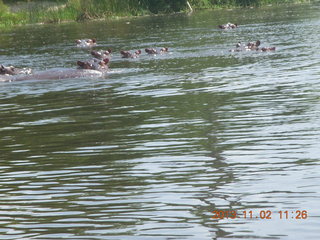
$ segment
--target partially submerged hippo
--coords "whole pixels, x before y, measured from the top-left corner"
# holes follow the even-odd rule
[[[109,58],[106,58],[102,60],[95,58],[92,59],[87,61],[77,61],[77,64],[80,69],[85,69],[101,71],[107,71],[108,69]]]
[[[246,44],[245,48],[251,50],[256,50],[260,49],[258,48],[261,44],[261,41],[259,40],[255,41],[257,42],[250,42]]]
[[[96,59],[94,59],[87,61],[77,61],[78,69],[72,69],[58,68],[41,71],[30,74],[22,73],[17,74],[13,74],[10,72],[5,73],[0,71],[0,82],[11,81],[34,80],[49,80],[66,79],[70,78],[93,77],[101,77],[105,75],[108,70],[108,65],[109,59],[100,60]],[[5,68],[9,68],[2,65]]]
[[[146,53],[152,55],[161,54],[169,52],[169,49],[167,47],[163,47],[159,49],[159,50],[155,48],[146,48],[145,51]]]
[[[110,58],[111,56],[112,50],[110,49],[106,50],[94,51],[96,50],[91,51],[91,55],[96,58],[99,59],[103,59]]]
[[[226,23],[228,24],[224,24],[217,26],[221,29],[233,29],[238,27],[238,25],[236,22],[235,24],[231,23]]]
[[[93,39],[77,39],[76,41],[77,47],[84,48],[89,48],[93,47],[97,45],[97,42],[95,38],[91,38]]]
[[[246,44],[242,44],[241,42],[238,42],[235,49],[231,49],[230,52],[234,52],[249,51],[260,51],[264,52],[269,51],[275,51],[276,48],[274,47],[258,47],[261,45],[261,41],[259,40],[255,41],[257,42],[250,42]]]
[[[141,50],[137,50],[133,53],[129,52],[131,51],[126,51],[122,50],[121,52],[120,50],[120,53],[123,59],[124,58],[138,58],[139,56],[142,52]]]
[[[25,80],[54,80],[71,78],[92,77],[100,77],[104,76],[104,73],[100,71],[87,69],[71,69],[55,68],[57,69],[52,69],[44,71],[35,72],[34,74],[28,75],[4,75],[0,76],[0,82],[22,81]]]
[[[17,68],[13,66],[8,66],[0,65],[0,75],[10,75],[27,74],[31,74],[32,72],[33,71],[29,68]]]

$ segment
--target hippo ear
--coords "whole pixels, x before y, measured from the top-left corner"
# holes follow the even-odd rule
[[[110,63],[109,62],[109,58],[105,58],[104,60],[103,58],[103,62],[106,64]]]
[[[96,38],[92,38],[94,39],[91,39],[93,43],[96,43]]]
[[[75,42],[78,44],[82,43],[81,42],[80,38],[79,40],[78,38]]]
[[[256,46],[259,46],[261,44],[260,40],[257,40],[256,42]]]
[[[110,53],[112,53],[112,49],[108,48],[107,51]]]
[[[140,49],[137,51],[139,55],[140,53],[141,55],[142,51]]]
[[[77,64],[78,66],[83,68],[85,64],[85,63],[81,61],[77,61]]]

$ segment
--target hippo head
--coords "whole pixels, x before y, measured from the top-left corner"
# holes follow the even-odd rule
[[[145,51],[146,53],[151,54],[157,54],[158,53],[156,49],[154,48],[146,48]]]
[[[112,52],[112,50],[110,49],[103,51],[91,51],[91,55],[95,57],[96,58],[100,59],[104,59],[110,56]]]
[[[140,55],[142,52],[140,49],[136,51],[135,52],[136,55]]]
[[[122,58],[132,58],[133,56],[133,54],[129,51],[127,51],[121,50],[120,53],[122,56]]]
[[[97,51],[91,51],[91,55],[97,58],[100,58],[101,54],[101,52]]]
[[[77,45],[77,47],[85,48],[90,47],[96,46],[97,43],[95,38],[91,39],[78,39],[75,41]]]
[[[27,74],[32,74],[32,69],[30,68],[17,68],[13,66],[9,66],[7,67],[3,65],[0,65],[0,75],[13,75],[24,74],[29,75]]]
[[[104,70],[108,69],[108,64],[110,60],[108,59],[110,58],[106,58],[102,60],[103,61],[98,62],[99,68],[97,69],[94,70],[102,70],[100,69]]]
[[[79,68],[84,69],[92,69],[92,64],[88,62],[84,61],[77,61],[77,64]]]
[[[129,51],[127,51],[121,50],[120,53],[122,56],[122,58],[138,58],[139,56],[142,52],[141,50],[137,50],[133,53],[132,53]]]
[[[249,42],[246,46],[250,49],[254,46],[254,43],[253,42]]]
[[[255,41],[257,42],[250,42],[247,44],[247,48],[250,50],[252,50],[257,49],[258,45],[259,47],[261,43],[260,40]]]
[[[108,68],[109,58],[106,58],[102,60],[97,59],[93,59],[88,61],[77,61],[77,64],[80,69],[85,69],[96,70],[100,71],[103,70],[107,70]]]
[[[169,51],[168,48],[169,47],[163,47],[160,49],[160,53],[165,53]]]
[[[230,24],[230,27],[233,28],[237,28],[238,26],[238,24],[236,23],[234,24]]]
[[[95,38],[91,39],[87,39],[83,41],[85,41],[85,45],[89,47],[96,46],[97,43]]]
[[[15,67],[11,66],[5,67],[7,66],[1,65],[0,66],[0,74],[3,75],[14,75],[16,74]]]

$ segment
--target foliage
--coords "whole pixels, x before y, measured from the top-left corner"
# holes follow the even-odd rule
[[[8,11],[8,7],[4,4],[2,0],[0,0],[0,15],[1,15],[7,12]]]
[[[4,26],[28,23],[37,23],[41,22],[48,23],[66,21],[82,21],[91,19],[102,18],[117,16],[136,16],[148,14],[152,14],[167,13],[183,11],[187,9],[187,0],[47,0],[43,1],[39,0],[0,0],[0,26]],[[189,0],[189,2],[193,8],[206,8],[238,6],[242,7],[249,6],[256,6],[264,4],[283,2],[287,2],[291,0]],[[19,6],[17,10],[13,11],[11,6]],[[302,0],[293,0],[296,1],[304,1]],[[9,8],[6,4],[7,4],[11,7]]]

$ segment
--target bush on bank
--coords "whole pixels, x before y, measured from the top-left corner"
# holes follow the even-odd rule
[[[256,6],[273,3],[291,3],[295,1],[304,1],[302,0],[188,0],[102,0],[49,0],[45,1],[37,0],[0,0],[0,26],[10,26],[19,24],[36,23],[51,23],[65,21],[80,21],[92,19],[122,16],[137,16],[149,14],[170,13],[188,10],[188,1],[194,9],[200,8],[235,7]]]

